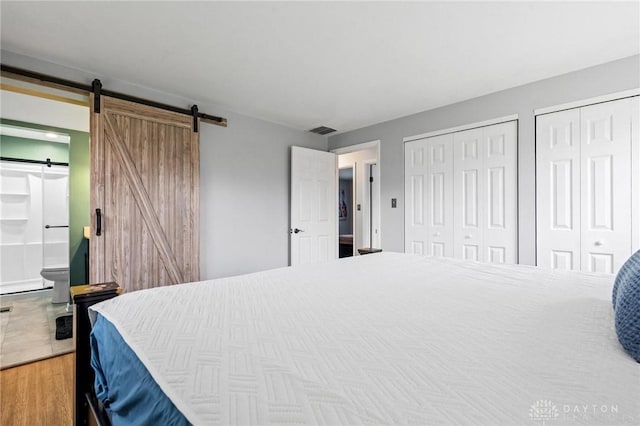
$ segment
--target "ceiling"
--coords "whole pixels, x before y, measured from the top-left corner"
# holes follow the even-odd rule
[[[210,107],[233,111],[305,130],[322,125],[346,131],[640,53],[640,2],[474,2],[466,3],[444,2],[196,2],[1,2],[1,41],[2,49],[179,95],[208,106],[206,113],[217,114]]]

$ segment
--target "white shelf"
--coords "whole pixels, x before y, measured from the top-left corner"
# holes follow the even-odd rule
[[[30,219],[26,218],[0,218],[0,221],[9,221],[7,222],[14,221],[27,221]]]
[[[27,197],[31,194],[30,193],[24,192],[16,192],[8,193],[10,192],[6,192],[4,193],[0,193],[0,196],[7,197]]]
[[[13,176],[22,176],[26,177],[26,175],[31,174],[38,176],[68,176],[68,170],[60,169],[62,170],[56,170],[50,169],[46,167],[42,168],[40,165],[36,165],[39,167],[30,169],[24,168],[14,168],[4,167],[0,168],[0,174],[3,174]]]
[[[23,176],[27,174],[40,174],[41,170],[30,169],[26,169],[2,167],[1,169],[0,167],[0,174],[3,174],[15,176]]]

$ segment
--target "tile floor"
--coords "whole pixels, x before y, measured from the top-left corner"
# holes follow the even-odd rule
[[[0,313],[0,369],[69,352],[74,350],[74,339],[55,340],[55,319],[60,316],[69,314],[66,310],[66,304],[51,304],[52,289],[10,295],[0,296],[0,307],[13,306],[12,311]]]

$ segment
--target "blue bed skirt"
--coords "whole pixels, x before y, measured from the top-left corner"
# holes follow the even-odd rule
[[[97,398],[103,403],[110,417],[113,426],[124,425],[186,425],[190,424],[184,416],[164,393],[132,350],[125,342],[114,326],[99,313],[92,330],[90,339],[91,347],[91,365],[95,372],[95,390]]]

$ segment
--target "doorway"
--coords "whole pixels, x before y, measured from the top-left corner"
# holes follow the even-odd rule
[[[339,230],[338,234],[339,242],[339,258],[350,257],[354,255],[354,241],[353,237],[354,231],[354,188],[354,166],[339,168],[339,172],[338,195],[339,199],[338,218]]]
[[[69,308],[69,285],[86,283],[85,262],[88,243],[83,237],[83,227],[89,224],[89,118],[88,97],[2,75],[2,116],[0,120],[0,218],[0,247],[2,264],[0,270],[0,369],[73,351],[71,327],[73,318]]]
[[[380,178],[379,155],[379,140],[336,149],[331,151],[338,156],[338,173],[341,178],[344,170],[352,170],[352,194],[351,213],[351,233],[343,232],[343,222],[349,222],[339,220],[338,239],[336,243],[340,249],[339,253],[349,250],[346,246],[347,238],[342,236],[351,234],[352,246],[352,255],[359,256],[358,249],[367,248],[382,248],[382,236],[380,222]],[[338,201],[340,204],[342,192],[338,187]]]

